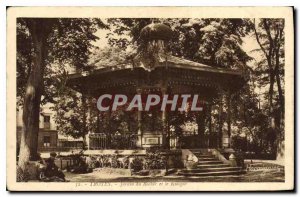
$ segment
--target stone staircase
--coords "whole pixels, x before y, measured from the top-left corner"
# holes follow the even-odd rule
[[[193,154],[198,157],[198,163],[196,168],[192,169],[183,169],[178,172],[178,175],[185,176],[226,176],[239,175],[245,173],[245,171],[240,167],[233,167],[228,164],[225,164],[214,157],[211,153],[207,152],[204,152],[206,153],[200,151],[192,150]]]

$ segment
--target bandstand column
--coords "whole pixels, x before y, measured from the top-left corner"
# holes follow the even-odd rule
[[[166,110],[164,110],[163,109],[161,118],[162,120],[162,134],[161,132],[162,136],[162,147],[165,148],[166,148],[167,144],[166,139],[167,132],[165,131],[167,131],[166,116]],[[163,87],[161,89],[161,94],[164,95],[166,94],[167,88]]]
[[[218,118],[219,120],[218,119],[219,124],[218,135],[218,146],[219,148],[223,148],[223,116],[222,118],[223,110],[223,94],[221,94],[219,100]]]
[[[142,111],[138,110],[137,111],[137,120],[138,126],[137,139],[136,146],[140,148],[142,147],[142,142],[143,134],[141,126],[142,126]],[[139,87],[136,91],[137,93],[137,94],[141,95],[142,91]]]
[[[231,147],[231,101],[232,95],[230,91],[228,91],[227,98],[227,124],[228,128],[227,132],[228,136],[228,147]]]
[[[112,132],[112,128],[111,123],[112,125],[111,118],[112,111],[111,107],[106,111],[107,121],[108,127],[108,131],[106,133],[106,147],[111,149],[112,147],[112,136],[113,138],[112,134],[113,136]]]

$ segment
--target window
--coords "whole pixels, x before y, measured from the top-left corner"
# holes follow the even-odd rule
[[[50,147],[50,136],[44,136],[43,139],[43,146],[46,147]]]
[[[44,116],[44,129],[50,129],[50,116]]]
[[[46,123],[50,123],[50,116],[44,116],[44,122]]]

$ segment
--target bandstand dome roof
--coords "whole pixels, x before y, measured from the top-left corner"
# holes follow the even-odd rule
[[[142,29],[140,33],[140,39],[145,40],[164,40],[166,41],[171,39],[173,34],[172,29],[168,26],[164,24],[160,23],[153,23],[148,25],[143,28]]]
[[[141,62],[138,61],[133,64],[128,62],[123,64],[98,69],[84,72],[69,74],[67,84],[71,88],[79,92],[87,94],[96,94],[104,89],[111,91],[115,88],[119,90],[123,90],[127,87],[134,88],[140,84],[145,83],[151,83],[158,80],[165,80],[167,75],[170,84],[172,86],[180,84],[195,85],[201,85],[218,91],[218,87],[224,87],[224,89],[230,89],[234,92],[241,88],[245,82],[245,79],[242,72],[238,70],[225,69],[213,67],[173,56],[169,56],[168,59],[159,59],[158,64],[153,70],[149,70],[145,69]],[[169,75],[175,75],[172,77]]]

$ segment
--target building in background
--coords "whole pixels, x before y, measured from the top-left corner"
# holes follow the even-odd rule
[[[47,104],[40,108],[42,109],[41,110],[39,119],[39,123],[38,146],[38,151],[41,152],[48,152],[53,151],[57,152],[66,151],[70,151],[76,149],[81,149],[83,146],[83,142],[82,138],[76,139],[73,138],[69,136],[65,136],[59,133],[57,129],[57,125],[55,124],[54,117],[55,113],[51,109],[51,104]],[[22,115],[23,110],[21,109],[20,108],[17,112],[17,146],[19,150],[21,139],[21,133],[23,128]]]

